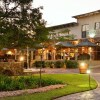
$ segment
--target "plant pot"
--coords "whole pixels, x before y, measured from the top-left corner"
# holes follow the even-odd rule
[[[88,64],[84,63],[85,64],[80,64],[79,67],[80,74],[86,74],[88,68]]]

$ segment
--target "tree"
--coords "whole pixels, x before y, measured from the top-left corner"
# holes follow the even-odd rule
[[[70,30],[69,29],[61,30],[56,32],[54,29],[50,28],[49,27],[50,34],[49,35],[50,41],[54,44],[58,42],[68,41],[74,39],[75,37],[75,35],[73,34],[69,34]]]
[[[0,0],[0,48],[4,47],[11,48],[25,48],[26,46],[27,45],[31,47],[32,47],[34,43],[35,44],[37,40],[38,40],[42,42],[44,38],[48,38],[47,37],[48,32],[46,31],[45,30],[45,22],[42,18],[42,13],[40,11],[42,8],[43,7],[35,8],[32,6],[33,0]],[[40,37],[39,38],[39,39],[36,38]]]

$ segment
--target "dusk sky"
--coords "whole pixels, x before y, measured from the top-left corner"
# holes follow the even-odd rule
[[[52,26],[62,24],[69,23],[75,21],[77,21],[71,17],[73,16],[85,13],[92,12],[90,11],[100,10],[100,0],[32,0],[34,1],[33,5],[34,4],[33,6],[36,7],[43,6],[44,9],[42,10],[43,14],[43,20],[44,18],[47,22],[47,26]]]

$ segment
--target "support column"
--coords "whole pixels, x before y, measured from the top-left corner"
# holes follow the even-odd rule
[[[15,53],[15,61],[17,61],[17,49],[14,49]]]
[[[27,68],[29,68],[29,47],[27,45]]]

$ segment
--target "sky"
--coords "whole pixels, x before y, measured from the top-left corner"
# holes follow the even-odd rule
[[[100,0],[33,0],[33,6],[36,7],[43,6],[43,10],[41,11],[43,14],[43,18],[46,22],[47,20],[47,25],[45,26],[52,26],[57,25],[64,24],[72,22],[76,22],[76,19],[72,18],[72,16],[73,16],[86,13],[93,11],[100,10]]]

